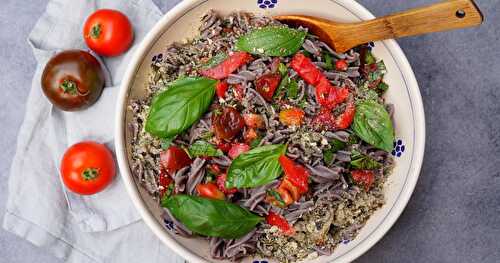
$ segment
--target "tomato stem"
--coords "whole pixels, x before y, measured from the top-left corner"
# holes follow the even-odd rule
[[[63,91],[64,93],[68,93],[72,95],[77,95],[77,84],[76,82],[71,80],[65,79],[60,85],[60,87]]]
[[[87,181],[95,179],[99,176],[99,169],[93,168],[88,168],[83,171],[82,176],[85,181]]]
[[[102,24],[94,24],[96,25],[92,26],[90,33],[91,38],[96,39],[98,39],[100,35],[102,30],[101,25]]]

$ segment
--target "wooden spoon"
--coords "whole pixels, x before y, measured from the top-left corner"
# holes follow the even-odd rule
[[[300,15],[281,15],[274,18],[288,24],[305,26],[314,34],[338,52],[344,52],[356,46],[373,41],[397,38],[422,34],[468,27],[477,26],[481,24],[484,18],[481,12],[475,3],[471,0],[452,0],[417,8],[370,20],[356,23],[340,23],[320,18]]]

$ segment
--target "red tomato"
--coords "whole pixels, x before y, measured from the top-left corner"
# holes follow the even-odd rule
[[[67,149],[62,159],[60,168],[62,180],[68,189],[76,193],[84,195],[90,195],[101,191],[110,184],[115,175],[116,171],[115,165],[112,153],[102,144],[90,141],[85,141],[75,144]]]
[[[347,105],[345,111],[338,116],[335,121],[335,128],[338,129],[346,129],[352,124],[355,114],[355,106],[353,101],[350,101]]]
[[[219,139],[230,140],[237,136],[244,127],[244,120],[238,110],[232,107],[225,107],[220,111],[222,112],[217,112],[212,114],[212,123],[215,136]]]
[[[236,70],[243,65],[247,64],[249,62],[253,59],[251,55],[246,52],[241,51],[239,52],[235,52],[231,55],[225,60],[216,66],[212,68],[201,71],[201,74],[207,77],[215,79],[223,79],[228,77],[232,73]]]
[[[282,231],[282,233],[288,236],[292,236],[295,232],[294,228],[292,227],[284,217],[273,212],[269,212],[269,213],[266,217],[266,221],[269,225],[276,226]]]
[[[227,142],[221,140],[221,141],[217,143],[217,148],[221,150],[225,153],[227,153],[231,148],[231,144]]]
[[[225,187],[226,177],[227,179],[227,174],[224,173],[218,176],[217,175],[216,182],[218,187],[220,191],[221,191],[225,194],[233,194],[237,192],[238,191],[236,188],[232,188],[228,189]]]
[[[131,24],[128,18],[122,13],[120,11],[108,9],[101,9],[96,11],[88,17],[84,25],[83,35],[87,46],[100,55],[107,56],[116,56],[121,54],[129,48],[133,40],[133,32]]]
[[[305,115],[304,111],[298,108],[294,107],[293,108],[287,109],[280,112],[279,117],[280,123],[281,121],[284,125],[291,126],[300,126],[302,123]]]
[[[166,151],[162,151],[160,154],[160,163],[163,169],[165,169],[168,173],[172,175],[174,172],[190,164],[191,164],[192,161],[186,152],[182,149],[178,147],[174,146],[170,146]]]
[[[212,173],[216,175],[217,175],[221,174],[221,170],[219,166],[220,165],[214,164],[209,164],[208,166],[207,164],[207,169]]]
[[[250,128],[263,128],[265,124],[264,121],[263,117],[259,114],[243,114],[244,121],[246,125]]]
[[[289,180],[292,184],[298,188],[300,194],[306,193],[308,190],[308,182],[309,174],[307,170],[301,165],[297,164],[293,161],[284,155],[280,155],[279,160],[280,164],[283,169],[285,174],[285,178]],[[299,198],[293,198],[296,200]]]
[[[280,84],[281,78],[280,74],[276,73],[272,74],[267,74],[262,76],[258,79],[256,81],[256,89],[259,94],[266,100],[270,102],[271,101],[275,91],[279,84]]]
[[[228,83],[225,81],[218,81],[216,87],[216,93],[219,98],[224,98],[225,96],[225,94],[229,87]]]
[[[245,131],[243,135],[245,143],[250,144],[253,140],[257,138],[258,136],[257,132],[255,130],[251,128],[250,128],[246,130]]]
[[[352,172],[351,170],[351,175],[354,181],[358,184],[364,186],[366,191],[368,191],[371,187],[375,180],[373,171],[369,170],[353,170]]]
[[[225,196],[223,192],[222,192],[218,189],[216,184],[212,183],[208,183],[204,184],[199,184],[195,187],[200,196],[212,199],[224,200]]]
[[[319,104],[324,107],[331,109],[340,103],[344,101],[348,97],[349,93],[346,88],[339,89],[331,85],[330,81],[326,77],[312,62],[311,60],[301,53],[297,53],[293,58],[290,64],[293,69],[297,72],[300,77],[304,79],[307,83],[316,87],[316,99]]]
[[[336,69],[340,71],[346,71],[348,68],[348,62],[347,64],[346,60],[337,60],[335,64]]]
[[[332,113],[330,109],[322,108],[318,114],[313,118],[312,123],[313,126],[321,129],[330,130],[334,130],[335,128],[335,117]]]
[[[235,145],[234,143],[228,153],[229,157],[233,159],[237,158],[240,154],[246,152],[250,150],[250,146],[246,144],[242,143],[236,143]]]
[[[164,169],[161,169],[160,172],[158,179],[158,185],[160,186],[160,190],[159,192],[160,198],[162,198],[166,192],[169,186],[173,181],[173,179],[168,175]]]
[[[245,95],[245,91],[244,87],[240,84],[236,84],[234,87],[235,98],[239,101],[242,101]]]

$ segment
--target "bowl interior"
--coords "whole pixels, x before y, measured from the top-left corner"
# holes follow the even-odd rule
[[[208,244],[205,239],[183,238],[162,227],[161,211],[156,201],[152,200],[130,171],[129,164],[130,148],[128,143],[130,136],[128,129],[123,128],[131,119],[131,113],[124,108],[130,99],[143,97],[153,56],[162,53],[168,45],[176,41],[183,41],[196,35],[201,16],[212,9],[220,13],[225,14],[239,10],[271,16],[277,14],[302,14],[316,16],[338,21],[351,22],[369,19],[373,17],[368,11],[353,1],[315,0],[314,4],[306,0],[285,0],[271,1],[249,0],[230,1],[224,0],[192,0],[183,2],[161,20],[148,36],[136,53],[134,61],[130,66],[128,74],[122,88],[122,104],[119,108],[118,132],[117,136],[119,145],[125,152],[119,154],[121,171],[136,206],[157,235],[177,252],[191,261],[214,261],[209,257]],[[396,134],[395,159],[395,169],[386,182],[385,191],[386,204],[371,217],[355,239],[346,244],[340,244],[331,256],[322,256],[310,262],[350,261],[363,253],[379,240],[392,225],[404,208],[412,192],[417,180],[423,156],[425,126],[421,97],[412,71],[404,55],[395,41],[375,42],[373,50],[375,56],[384,60],[388,72],[384,78],[390,87],[386,95],[387,101],[395,106],[394,122]],[[259,258],[243,260],[251,263],[256,260],[270,260]]]

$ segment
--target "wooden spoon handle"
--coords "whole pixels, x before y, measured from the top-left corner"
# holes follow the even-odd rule
[[[344,24],[342,30],[343,40],[348,42],[354,46],[372,41],[396,38],[417,35],[434,32],[443,31],[480,25],[483,20],[483,16],[478,8],[472,0],[450,0],[443,2],[409,10],[367,21],[353,24]]]

